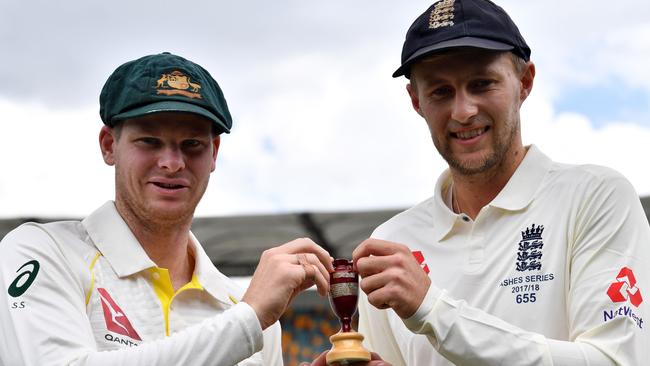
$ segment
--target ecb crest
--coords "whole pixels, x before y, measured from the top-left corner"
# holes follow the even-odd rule
[[[518,245],[518,249],[516,266],[516,270],[521,272],[526,271],[541,270],[542,266],[541,262],[542,254],[542,249],[544,245],[542,238],[542,234],[544,230],[544,226],[540,225],[537,226],[533,223],[531,227],[521,232],[522,238]]]

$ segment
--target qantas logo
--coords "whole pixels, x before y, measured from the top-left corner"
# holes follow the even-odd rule
[[[127,336],[135,340],[141,341],[141,339],[122,310],[115,302],[109,294],[104,288],[97,288],[100,296],[106,324],[108,330],[119,334]]]
[[[420,266],[424,271],[428,275],[430,271],[428,265],[427,265],[424,257],[422,252],[420,251],[413,251],[412,253],[420,265]]]
[[[623,267],[620,271],[616,278],[616,282],[612,283],[607,290],[608,295],[613,302],[626,302],[628,299],[633,306],[638,307],[643,301],[640,289],[636,285],[636,280],[633,271],[627,267]]]

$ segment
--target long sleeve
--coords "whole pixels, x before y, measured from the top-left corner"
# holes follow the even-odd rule
[[[588,343],[552,340],[542,335],[524,330],[478,309],[470,307],[463,301],[451,299],[445,292],[431,286],[421,307],[411,318],[404,320],[405,325],[415,333],[426,335],[433,347],[450,361],[457,365],[506,365],[603,366],[616,365],[616,363]]]
[[[36,226],[25,225],[9,234],[0,244],[0,314],[0,365],[113,365],[118,364],[141,365],[235,365],[263,348],[263,334],[254,310],[248,304],[240,303],[199,323],[166,337],[111,351],[99,351],[95,340],[91,323],[86,312],[85,297],[90,275],[84,263],[73,253],[62,251],[47,232]],[[276,345],[268,348],[274,350],[268,355],[268,359],[274,359],[273,365],[281,364]],[[273,326],[277,334],[280,327]],[[125,324],[116,321],[117,327]]]
[[[417,313],[403,321],[391,310],[379,310],[368,304],[365,295],[360,298],[360,330],[366,337],[367,346],[395,365],[511,365],[600,366],[619,365],[636,366],[646,364],[650,357],[650,336],[646,324],[650,308],[647,294],[650,289],[650,229],[636,193],[627,180],[611,170],[592,166],[583,166],[576,174],[553,173],[545,178],[553,181],[542,185],[547,190],[536,194],[544,196],[522,210],[499,215],[484,240],[491,240],[485,252],[493,257],[480,278],[464,275],[453,258],[463,258],[463,240],[443,245],[431,241],[432,234],[424,208],[418,208],[399,217],[377,233],[378,237],[406,244],[417,243],[413,250],[426,251],[432,284]],[[512,223],[522,228],[543,221],[549,234],[544,237],[544,258],[550,258],[544,273],[531,275],[541,277],[543,282],[527,282],[528,272],[503,275],[493,273],[513,265],[513,257],[505,250],[502,255],[493,252],[513,241],[497,236],[509,230]],[[515,297],[524,286],[536,286],[532,297]],[[498,286],[488,286],[503,278],[510,280],[523,280],[522,285],[501,282]],[[481,298],[472,297],[478,288],[494,294],[481,293]],[[496,216],[496,208],[487,208],[483,213]],[[463,278],[448,287],[453,275]],[[535,301],[534,307],[513,300]],[[444,257],[454,250],[461,254],[457,257]],[[451,296],[451,290],[455,290],[464,296]],[[433,266],[442,266],[451,262],[444,270]],[[547,333],[532,329],[547,329]],[[551,303],[556,310],[549,311]],[[544,277],[554,273],[554,278]]]

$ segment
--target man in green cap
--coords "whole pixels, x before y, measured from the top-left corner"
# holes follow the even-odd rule
[[[232,120],[220,87],[204,68],[179,56],[165,53],[145,57],[123,64],[109,77],[100,95],[100,114],[104,125],[100,130],[99,141],[104,161],[115,168],[115,201],[109,201],[82,221],[53,222],[48,224],[26,223],[8,234],[0,245],[0,287],[8,290],[0,292],[0,365],[90,364],[169,365],[282,365],[279,318],[297,293],[315,284],[322,295],[327,293],[331,259],[328,253],[309,239],[301,238],[264,252],[248,290],[244,291],[216,269],[190,230],[194,211],[208,184],[209,176],[214,169],[222,133],[230,133]]]

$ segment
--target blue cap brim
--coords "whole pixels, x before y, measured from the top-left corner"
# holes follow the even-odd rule
[[[514,46],[504,43],[488,39],[472,37],[463,37],[441,42],[428,46],[420,48],[415,52],[393,73],[392,77],[406,76],[410,75],[410,69],[413,63],[429,55],[442,50],[459,47],[472,47],[493,50],[509,51],[514,49]]]

